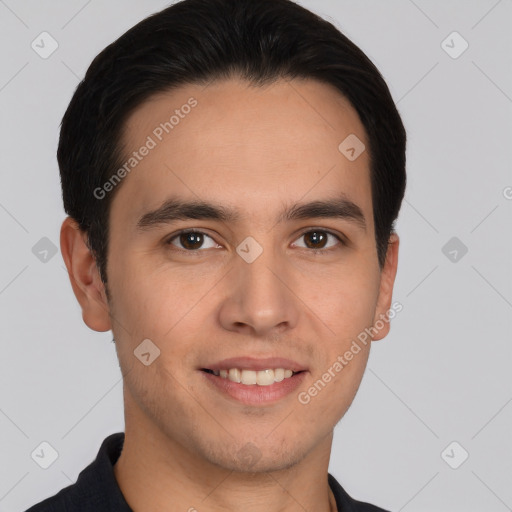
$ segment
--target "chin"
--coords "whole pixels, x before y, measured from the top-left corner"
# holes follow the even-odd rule
[[[248,464],[238,461],[226,461],[222,466],[226,469],[239,474],[254,475],[285,470],[289,469],[297,464],[299,460],[290,460],[289,458],[283,459],[282,458],[276,459],[276,457],[269,456],[269,457],[262,458],[255,463]]]

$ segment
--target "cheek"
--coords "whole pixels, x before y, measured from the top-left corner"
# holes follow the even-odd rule
[[[322,349],[318,351],[319,357],[318,362],[305,387],[305,396],[297,397],[300,404],[304,406],[309,413],[316,413],[310,417],[310,421],[315,422],[315,416],[326,414],[330,422],[336,423],[347,410],[355,396],[365,370],[369,354],[371,340],[366,331],[372,325],[378,294],[378,276],[353,270],[349,272],[341,271],[331,274],[321,287],[317,287],[315,293],[308,292],[308,287],[304,286],[301,293],[305,303],[313,309],[322,322],[318,324],[319,329],[318,336],[322,343]]]
[[[191,271],[184,272],[172,270],[167,266],[149,265],[142,261],[133,261],[127,260],[122,268],[118,268],[113,283],[113,289],[115,314],[134,340],[143,337],[161,339],[175,327],[191,310],[204,293],[203,289],[208,286],[209,280],[194,276],[191,280]]]
[[[337,359],[338,355],[342,356],[345,352],[333,354],[328,365],[311,375],[304,387],[297,395],[296,418],[298,422],[303,422],[307,430],[313,432],[322,432],[326,434],[331,431],[346,413],[355,397],[361,382],[369,352],[367,347],[363,347],[351,360],[342,365]],[[336,360],[339,366],[335,366]]]
[[[331,338],[341,342],[349,337],[357,336],[359,332],[372,324],[378,297],[379,281],[379,276],[366,267],[360,271],[353,267],[339,265],[338,271],[329,268],[329,272],[321,273],[308,272],[301,282],[299,294],[304,303],[313,310],[329,329],[326,334],[332,334],[326,338]]]

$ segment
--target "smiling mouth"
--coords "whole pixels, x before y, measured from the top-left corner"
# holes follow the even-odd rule
[[[280,368],[260,370],[251,370],[234,368],[221,370],[214,370],[203,368],[202,371],[233,382],[246,385],[269,386],[275,383],[291,378],[296,375],[304,371],[298,371],[296,372],[289,369]]]

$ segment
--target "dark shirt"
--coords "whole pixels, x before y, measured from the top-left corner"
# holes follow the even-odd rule
[[[112,434],[105,438],[100,448],[96,459],[79,474],[76,483],[64,488],[54,495],[29,508],[26,512],[60,512],[64,511],[81,512],[133,512],[127,503],[119,487],[114,474],[113,467],[120,456],[124,441],[124,432]],[[332,475],[328,472],[328,482],[336,500],[338,512],[387,512],[373,505],[354,500],[346,492]]]

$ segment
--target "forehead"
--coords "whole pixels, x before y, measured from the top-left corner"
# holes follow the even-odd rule
[[[153,96],[138,107],[127,119],[122,134],[125,162],[132,161],[112,206],[112,215],[122,217],[124,223],[135,224],[140,215],[159,206],[170,196],[225,204],[240,212],[242,219],[267,222],[268,216],[282,210],[283,203],[338,197],[340,193],[360,206],[369,222],[372,214],[368,151],[364,151],[353,161],[340,150],[345,149],[345,140],[368,147],[365,130],[354,108],[334,87],[312,80],[280,80],[264,87],[254,86],[236,78],[212,82],[206,86],[190,84]]]

